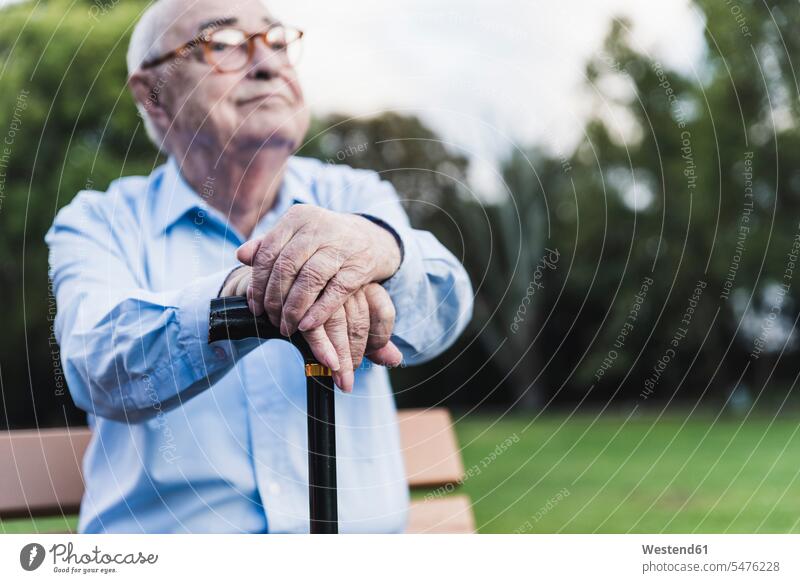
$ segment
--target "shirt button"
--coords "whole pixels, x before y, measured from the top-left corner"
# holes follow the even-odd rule
[[[269,486],[269,490],[272,495],[278,496],[281,492],[281,488],[279,484],[275,483],[270,483]]]
[[[213,351],[216,357],[220,360],[226,359],[227,355],[225,349],[219,346],[213,347]]]

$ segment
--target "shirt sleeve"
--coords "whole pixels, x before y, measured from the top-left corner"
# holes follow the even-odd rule
[[[399,269],[391,278],[383,283],[394,303],[397,313],[393,340],[403,354],[406,363],[415,364],[430,360],[451,346],[462,332],[472,317],[473,295],[471,283],[462,263],[429,232],[413,229],[394,188],[389,182],[381,180],[377,173],[368,171],[354,171],[357,178],[349,188],[350,211],[376,217],[386,224],[402,242],[403,259]]]
[[[46,237],[50,252],[50,274],[57,304],[55,335],[60,347],[63,370],[73,399],[79,407],[92,414],[128,423],[142,422],[178,405],[206,389],[232,368],[237,358],[257,343],[224,341],[211,346],[207,345],[209,305],[230,270],[226,269],[191,281],[183,288],[159,292],[149,291],[139,282],[115,230],[96,202],[101,196],[82,193],[75,201],[60,211]]]

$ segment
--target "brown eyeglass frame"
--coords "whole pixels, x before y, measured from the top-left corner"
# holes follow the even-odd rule
[[[244,34],[247,45],[247,59],[242,67],[235,69],[227,70],[223,72],[233,72],[243,69],[251,62],[254,52],[256,39],[260,37],[266,46],[274,50],[267,39],[267,35],[273,28],[280,27],[297,31],[298,37],[291,42],[298,42],[303,38],[304,32],[299,29],[279,23],[274,23],[265,30],[251,34],[244,30],[233,26],[215,27],[202,32],[197,36],[175,49],[156,58],[142,62],[141,69],[149,69],[160,65],[174,58],[183,58],[193,49],[201,44],[205,62],[210,65],[217,71],[221,71],[210,56],[209,42],[211,42],[210,35],[218,30],[225,29],[237,30]]]

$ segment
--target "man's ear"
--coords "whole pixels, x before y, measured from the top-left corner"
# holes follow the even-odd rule
[[[171,122],[171,117],[161,101],[162,97],[160,90],[156,85],[156,80],[154,75],[148,71],[143,71],[140,69],[133,74],[128,80],[128,86],[136,102],[144,107],[153,123],[163,134],[168,129]]]

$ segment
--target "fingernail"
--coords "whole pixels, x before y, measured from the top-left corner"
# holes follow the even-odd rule
[[[342,388],[347,392],[353,391],[352,390],[354,382],[354,374],[351,370],[343,373],[342,378]]]
[[[314,324],[312,319],[308,317],[304,317],[298,325],[298,329],[302,332],[305,332],[316,327]]]

